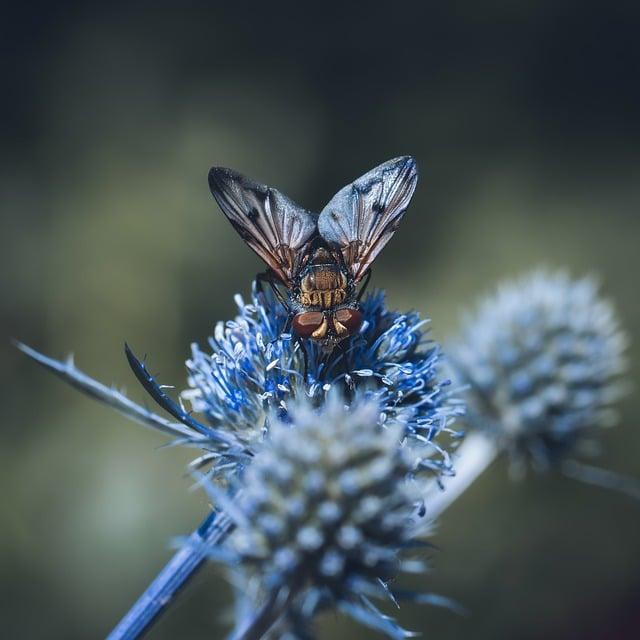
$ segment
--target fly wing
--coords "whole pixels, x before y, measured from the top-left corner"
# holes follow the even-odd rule
[[[345,261],[356,282],[362,278],[378,254],[394,234],[407,208],[416,186],[417,178],[417,167],[414,159],[408,156],[404,156],[390,160],[375,168],[342,189],[333,197],[320,214],[318,221],[319,233],[328,243],[341,251]]]
[[[294,273],[297,254],[317,230],[316,219],[313,215],[297,205],[276,189],[258,183],[231,169],[215,167],[209,171],[209,184],[212,194],[225,215],[243,239],[273,271],[285,285],[291,286]]]

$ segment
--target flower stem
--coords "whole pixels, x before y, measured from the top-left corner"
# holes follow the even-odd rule
[[[439,517],[490,465],[501,451],[493,439],[481,433],[473,432],[466,437],[456,453],[455,470],[455,475],[439,479],[444,491],[435,480],[429,486],[425,495],[425,502],[428,516],[432,519]]]
[[[176,595],[202,565],[206,557],[207,545],[219,544],[233,530],[233,522],[223,513],[216,511],[209,514],[196,531],[194,531],[184,545],[172,558],[142,595],[107,637],[107,640],[133,640],[140,637],[157,619],[168,606]]]

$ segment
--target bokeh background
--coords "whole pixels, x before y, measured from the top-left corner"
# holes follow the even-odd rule
[[[640,108],[639,3],[557,0],[462,0],[448,3],[346,3],[116,2],[18,3],[4,11],[1,118],[5,134],[0,159],[2,293],[0,482],[2,489],[0,536],[2,638],[87,638],[104,636],[170,556],[169,540],[194,528],[207,506],[183,474],[188,452],[160,448],[166,439],[129,422],[62,384],[12,349],[8,339],[14,336],[55,357],[74,351],[80,367],[101,380],[128,387],[131,397],[144,399],[121,353],[126,338],[166,383],[185,386],[184,363],[191,341],[204,341],[216,321],[233,315],[233,292],[245,292],[260,265],[212,203],[205,177],[211,164],[228,165],[278,187],[309,208],[319,209],[339,187],[389,157],[409,153],[418,158],[422,177],[408,217],[377,263],[374,284],[387,288],[391,306],[413,307],[432,318],[434,337],[442,341],[455,334],[459,313],[497,280],[543,264],[599,274],[634,340],[629,357],[637,391],[623,402],[621,425],[605,435],[602,465],[640,478],[640,403],[637,362],[640,345]],[[504,464],[497,463],[442,518],[435,540],[440,548],[423,588],[453,597],[472,611],[467,619],[432,608],[405,607],[399,619],[431,638],[637,639],[640,622],[640,504],[554,475],[510,483]],[[229,591],[221,572],[207,567],[150,634],[154,639],[222,637]],[[338,618],[323,622],[323,638],[369,638],[369,633]]]

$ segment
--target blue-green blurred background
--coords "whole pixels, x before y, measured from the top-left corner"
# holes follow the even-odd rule
[[[2,638],[90,638],[103,636],[169,558],[169,538],[195,527],[207,505],[183,474],[188,452],[158,448],[166,441],[83,397],[28,361],[7,344],[11,335],[57,357],[74,350],[79,366],[101,380],[127,386],[132,397],[143,398],[121,353],[126,338],[165,382],[183,386],[190,341],[204,341],[216,321],[233,315],[232,293],[245,292],[260,265],[214,206],[205,181],[210,165],[227,165],[280,188],[308,208],[319,209],[339,187],[390,156],[415,154],[422,176],[411,209],[396,237],[378,260],[374,283],[387,289],[392,306],[414,307],[433,319],[434,337],[443,341],[455,333],[457,315],[494,281],[541,264],[569,266],[574,273],[598,272],[632,336],[631,377],[638,380],[640,193],[640,9],[637,2],[461,1],[445,3],[264,3],[254,6],[240,2],[17,3],[3,12],[1,199],[2,313],[1,378],[2,400],[0,561]],[[472,611],[467,619],[432,608],[405,608],[400,620],[433,639],[485,638],[632,639],[640,626],[640,504],[556,476],[509,483],[504,463],[495,465],[443,516],[435,540],[441,549],[423,587],[455,598]],[[149,635],[156,639],[222,637],[229,592],[221,573],[209,567]],[[640,403],[637,392],[623,402],[621,426],[605,434],[602,465],[640,477]],[[371,637],[340,619],[324,621],[324,638]]]

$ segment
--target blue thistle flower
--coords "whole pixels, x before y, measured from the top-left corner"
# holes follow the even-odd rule
[[[616,422],[612,405],[621,393],[620,375],[625,369],[624,352],[628,343],[611,304],[599,296],[598,286],[592,278],[573,280],[563,271],[540,270],[516,280],[502,284],[496,292],[481,301],[475,311],[466,318],[461,336],[449,350],[455,377],[468,387],[467,424],[492,436],[509,451],[517,469],[529,461],[539,470],[565,461],[568,455],[579,451],[585,442],[601,428]]]
[[[286,313],[270,291],[260,292],[253,289],[251,304],[246,304],[240,296],[236,296],[239,313],[235,320],[217,324],[209,345],[211,352],[206,353],[194,343],[191,357],[187,362],[189,388],[180,395],[190,403],[196,413],[203,414],[215,430],[230,432],[248,451],[266,436],[271,411],[286,421],[289,403],[296,398],[306,397],[317,406],[323,403],[328,390],[338,388],[347,393],[365,392],[378,400],[383,418],[401,422],[408,438],[429,446],[431,450],[421,464],[436,473],[449,473],[451,464],[447,452],[434,441],[440,431],[458,435],[449,427],[462,408],[449,398],[448,382],[440,376],[439,368],[441,357],[439,348],[425,339],[424,322],[413,312],[403,314],[385,309],[383,293],[369,294],[361,305],[365,320],[360,332],[346,343],[341,352],[335,352],[328,357],[313,344],[308,344],[308,371],[305,379],[303,356],[293,336],[279,333],[286,322]],[[215,442],[213,448],[200,462],[224,458],[223,470],[242,460],[228,455]],[[199,436],[193,441],[199,446],[209,448],[205,438]]]
[[[222,551],[213,550],[214,557],[222,557],[234,568],[236,584],[241,579],[247,599],[255,604],[259,612],[237,622],[237,637],[258,637],[286,612],[284,626],[294,623],[299,637],[319,608],[335,607],[393,638],[404,638],[408,634],[389,618],[378,611],[369,598],[396,599],[387,584],[399,571],[423,571],[423,562],[403,558],[403,551],[426,532],[425,521],[415,509],[425,489],[413,476],[422,455],[413,447],[400,444],[405,440],[405,425],[387,419],[383,424],[377,398],[357,398],[347,407],[337,393],[330,394],[319,411],[308,398],[289,407],[287,421],[271,415],[269,437],[257,445],[255,458],[232,488],[233,504],[227,511],[237,526]],[[219,491],[211,487],[214,499],[220,500]],[[260,614],[260,602],[266,608]]]
[[[223,542],[235,527],[232,516],[234,502],[224,498],[217,485],[241,486],[245,474],[252,473],[254,458],[270,442],[272,425],[291,424],[292,432],[297,427],[289,408],[302,400],[319,412],[331,391],[341,391],[346,399],[361,398],[376,408],[376,430],[393,423],[396,450],[403,440],[416,457],[415,471],[426,470],[438,476],[451,473],[451,462],[446,449],[435,441],[441,433],[457,436],[450,426],[462,407],[449,397],[448,382],[440,376],[441,354],[439,348],[427,339],[423,321],[413,311],[405,314],[387,310],[381,293],[368,294],[361,306],[364,319],[359,335],[354,335],[328,356],[309,343],[306,377],[303,356],[291,335],[280,333],[286,322],[285,312],[270,292],[259,292],[254,289],[250,305],[237,298],[239,313],[235,320],[217,326],[207,354],[194,344],[187,366],[189,388],[182,393],[179,404],[170,398],[144,364],[126,347],[126,354],[134,374],[152,397],[175,421],[169,420],[129,400],[123,393],[97,382],[76,368],[71,358],[65,362],[51,359],[25,346],[18,345],[27,354],[67,382],[132,419],[176,437],[175,444],[199,448],[203,453],[192,463],[192,471],[202,473],[202,483],[217,494],[216,510],[211,512],[108,637],[112,640],[137,637],[152,623],[208,555],[217,557]],[[340,604],[361,620],[387,630],[396,628],[383,616],[379,616],[371,603],[357,605],[343,597]],[[287,624],[307,616],[293,606]],[[449,604],[437,596],[412,596],[436,604]],[[205,418],[201,422],[183,407],[183,400]],[[382,569],[382,547],[377,568],[382,578],[390,572]]]

